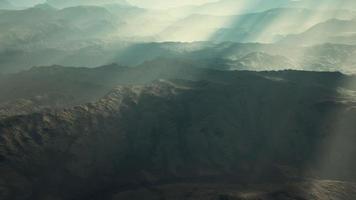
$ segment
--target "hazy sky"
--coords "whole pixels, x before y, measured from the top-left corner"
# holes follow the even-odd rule
[[[45,2],[45,0],[9,0],[7,1],[13,4],[13,5],[20,6],[32,6],[36,4]]]
[[[194,5],[218,1],[216,0],[125,0],[130,3],[141,7],[156,8],[163,8],[181,6],[190,5]],[[9,0],[9,2],[11,2],[16,5],[27,6],[45,2],[47,0]]]
[[[189,5],[193,5],[206,3],[218,1],[216,0],[129,0],[127,1],[131,3],[137,5],[141,7],[162,8],[173,7]]]
[[[260,1],[264,3],[276,4],[278,2],[282,2],[289,3],[293,2],[292,5],[304,5],[307,7],[322,7],[327,5],[331,8],[355,8],[356,4],[356,0],[226,0],[228,1],[237,2],[235,3],[244,2],[256,2]],[[176,7],[190,5],[195,5],[220,1],[218,0],[125,0],[132,4],[140,7],[151,8],[160,8],[162,9],[170,7]],[[36,4],[45,2],[47,0],[7,0],[14,5],[19,6],[31,6]],[[78,0],[84,2],[87,0]],[[102,0],[96,0],[99,2]],[[121,1],[123,0],[116,0]]]

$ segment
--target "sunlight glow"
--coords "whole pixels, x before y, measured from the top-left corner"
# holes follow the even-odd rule
[[[177,7],[186,6],[199,5],[203,4],[218,1],[216,0],[193,0],[195,1],[187,0],[168,0],[170,1],[164,0],[129,0],[129,2],[140,7],[149,8],[160,9],[164,9]]]

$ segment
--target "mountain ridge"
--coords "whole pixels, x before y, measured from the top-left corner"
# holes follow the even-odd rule
[[[71,198],[84,199],[91,195],[101,200],[105,195],[118,192],[123,185],[140,187],[141,184],[151,185],[166,180],[192,180],[207,177],[229,180],[227,177],[240,183],[272,181],[281,181],[288,180],[304,172],[307,163],[314,160],[314,148],[319,147],[319,140],[323,134],[332,134],[323,120],[336,110],[343,121],[348,114],[355,116],[352,104],[341,104],[335,99],[329,99],[335,95],[335,91],[316,85],[300,85],[300,81],[293,83],[271,79],[271,71],[268,76],[240,72],[241,78],[222,83],[207,81],[161,80],[145,85],[118,86],[95,103],[91,103],[59,111],[51,111],[7,118],[0,121],[0,173],[12,188],[5,188],[7,196],[1,196],[4,200],[11,199],[12,190],[21,191],[25,198],[42,199],[49,196],[65,199]],[[284,96],[283,103],[277,101],[276,94]],[[300,144],[305,144],[302,149],[298,144],[290,146],[291,141]],[[16,168],[7,168],[8,165],[16,165]],[[303,123],[306,119],[312,126]],[[290,153],[300,155],[294,158]],[[187,154],[190,148],[194,153]],[[37,177],[35,183],[31,177]],[[275,110],[276,106],[284,109]],[[297,192],[292,195],[303,195]],[[266,164],[266,156],[270,159]],[[262,98],[269,103],[263,103]],[[266,136],[266,129],[270,130]],[[255,168],[250,166],[264,166]],[[67,184],[61,185],[64,180]],[[90,185],[93,180],[96,184]],[[269,117],[272,112],[274,117]]]
[[[70,0],[72,1],[64,0],[59,1],[57,0],[47,0],[46,3],[48,3],[48,4],[58,8],[63,8],[77,6],[85,5],[90,6],[88,5],[94,6],[114,4],[126,6],[132,6],[125,0],[102,0],[98,2],[99,1],[93,0]]]

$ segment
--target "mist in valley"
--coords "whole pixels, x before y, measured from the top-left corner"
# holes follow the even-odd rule
[[[0,199],[7,200],[198,200],[288,200],[351,200],[356,199],[356,164],[355,160],[356,128],[356,2],[352,0],[171,0],[0,0]]]

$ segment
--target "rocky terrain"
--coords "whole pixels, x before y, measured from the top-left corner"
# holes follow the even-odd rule
[[[172,0],[0,0],[0,200],[312,200],[356,200],[356,123],[356,0]]]
[[[324,181],[308,180],[310,181],[282,184],[273,184],[268,186],[264,185],[253,185],[223,184],[190,183],[185,183],[161,185],[153,188],[147,188],[138,190],[134,190],[122,192],[115,195],[113,199],[130,199],[134,200],[139,199],[171,199],[178,200],[182,199],[191,200],[201,200],[205,199],[212,200],[256,200],[306,200],[313,199],[317,200],[332,199],[351,199],[355,198],[355,185],[350,183],[346,183],[335,181]]]
[[[191,76],[184,79],[162,79],[149,83],[134,83],[118,86],[96,102],[55,110],[50,110],[6,117],[0,121],[0,195],[1,199],[149,199],[335,199],[353,199],[356,191],[353,183],[356,179],[354,171],[355,163],[346,158],[351,157],[356,152],[353,148],[356,112],[353,86],[344,84],[355,79],[338,73],[299,72],[295,71],[273,72],[228,72],[209,70],[194,70],[188,72]],[[339,141],[346,147],[334,152],[332,147]],[[168,77],[169,73],[163,73],[158,78]],[[324,179],[340,181],[320,181]]]

